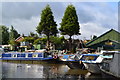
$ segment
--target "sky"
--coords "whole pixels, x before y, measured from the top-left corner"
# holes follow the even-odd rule
[[[30,31],[36,33],[36,28],[40,21],[40,19],[41,11],[45,8],[47,4],[49,4],[52,10],[54,16],[54,20],[55,20],[57,24],[57,28],[61,27],[60,26],[60,24],[64,14],[64,12],[67,6],[70,4],[74,5],[74,6],[76,9],[77,14],[78,18],[78,20],[80,27],[80,31],[81,35],[79,36],[75,36],[72,38],[86,39],[90,39],[92,35],[94,35],[98,36],[102,34],[111,29],[119,30],[118,29],[118,2],[2,2],[0,5],[1,9],[0,12],[2,16],[2,18],[0,22],[1,25],[6,25],[4,26],[10,27],[12,24],[16,30],[21,34],[23,34],[28,35]]]

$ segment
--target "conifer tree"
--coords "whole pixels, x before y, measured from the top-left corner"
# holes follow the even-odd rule
[[[42,10],[40,23],[39,24],[36,28],[37,30],[36,31],[40,34],[45,34],[47,37],[47,47],[49,50],[49,40],[51,35],[57,36],[56,35],[58,32],[56,25],[57,27],[57,25],[55,21],[54,22],[54,17],[50,7],[48,4],[45,8],[45,9]]]
[[[58,29],[60,30],[62,35],[69,35],[69,44],[70,42],[69,49],[73,48],[72,47],[71,45],[72,39],[71,37],[74,35],[76,35],[80,34],[79,31],[80,28],[77,15],[75,8],[73,5],[68,5],[68,6],[65,11],[64,15],[62,19],[62,22],[60,23],[61,27]]]

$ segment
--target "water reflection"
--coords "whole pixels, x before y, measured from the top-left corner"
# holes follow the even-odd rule
[[[81,80],[85,80],[86,77],[87,79],[90,75],[90,73],[86,70],[75,69],[73,70],[74,69],[69,69],[67,65],[63,64],[50,64],[42,63],[38,64],[34,63],[21,63],[1,62],[2,64],[2,78],[68,78],[72,79],[71,78],[76,80],[77,79]]]

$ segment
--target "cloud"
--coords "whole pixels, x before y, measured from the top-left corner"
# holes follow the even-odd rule
[[[32,17],[28,20],[24,19],[14,19],[11,23],[15,28],[18,32],[19,30],[19,33],[27,35],[31,32],[34,32],[35,33],[36,28],[39,22],[39,18],[40,20],[39,16],[34,16],[36,17]]]
[[[99,36],[109,30],[111,29],[103,27],[102,26],[101,24],[91,23],[83,23],[85,24],[81,24],[81,31],[80,29],[81,34],[80,38],[85,39],[83,38],[90,39],[90,37],[94,35]]]
[[[18,2],[3,2],[2,5],[2,24],[6,25],[7,26],[13,25],[20,33],[28,34],[30,31],[35,32],[35,29],[38,24],[40,20],[40,16],[41,12],[45,7],[48,3],[49,4],[52,10],[54,17],[54,19],[58,25],[58,29],[60,27],[59,23],[60,24],[64,14],[65,8],[66,10],[67,5],[72,4],[75,6],[77,13],[78,17],[81,27],[81,34],[83,34],[79,37],[83,39],[84,37],[89,38],[91,34],[92,35],[97,35],[97,36],[101,34],[107,30],[112,28],[114,29],[118,29],[118,11],[117,13],[118,6],[116,1],[116,3],[112,2],[111,3],[109,2]]]

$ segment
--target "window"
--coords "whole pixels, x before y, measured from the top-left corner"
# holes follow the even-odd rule
[[[38,56],[38,54],[33,54],[33,58],[37,58]]]
[[[84,60],[94,60],[98,57],[96,56],[85,56],[81,59]]]
[[[25,57],[28,58],[28,54],[27,53]]]
[[[12,57],[15,58],[17,57],[17,54],[13,54]]]

